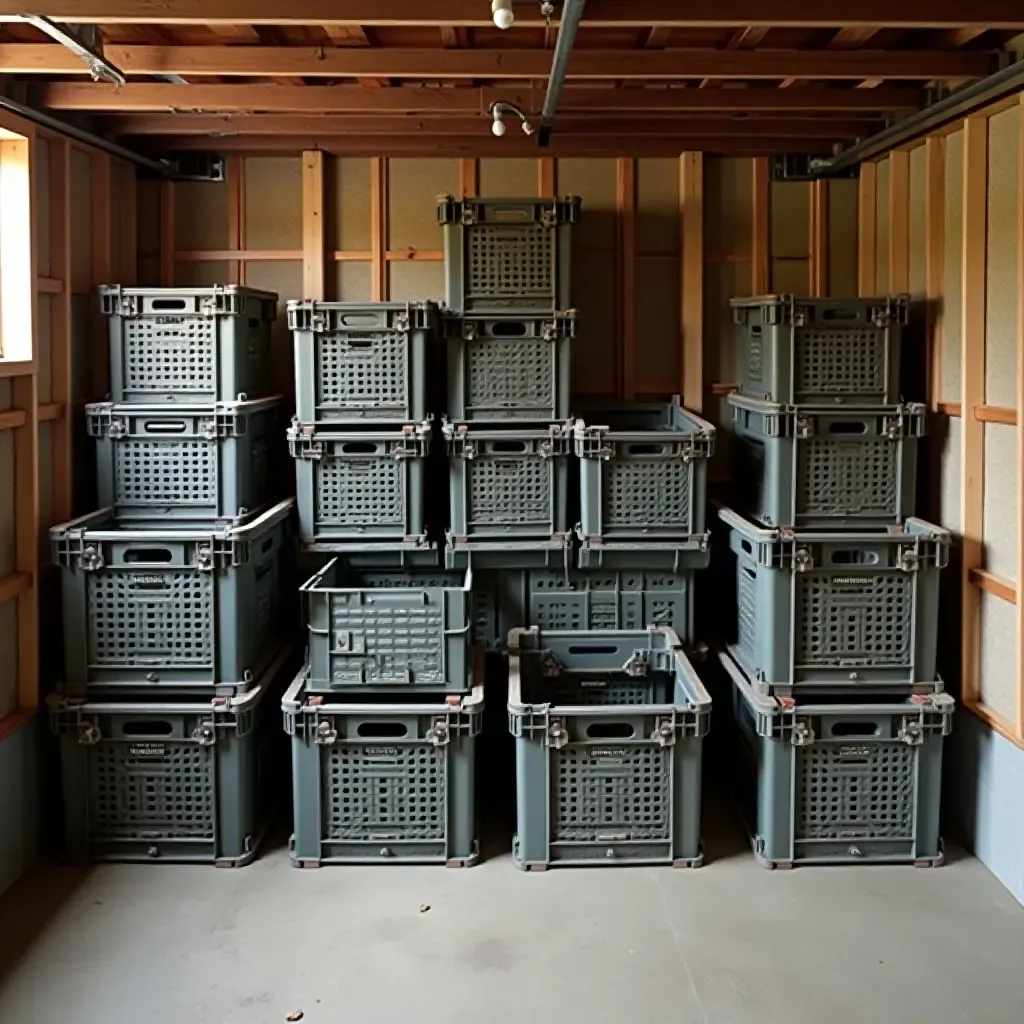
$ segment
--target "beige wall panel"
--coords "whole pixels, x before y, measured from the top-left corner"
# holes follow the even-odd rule
[[[337,262],[335,266],[335,296],[339,301],[360,302],[371,302],[372,291],[371,286],[371,264],[367,262]]]
[[[175,267],[175,286],[180,287],[209,287],[215,285],[222,285],[228,281],[228,268],[225,262],[216,261],[177,263]]]
[[[617,229],[616,222],[617,168],[615,159],[574,159],[559,159],[557,169],[559,192],[563,195],[579,195],[582,200],[582,214],[573,236],[574,251],[601,249],[610,253],[616,247]]]
[[[706,157],[704,178],[705,244],[706,251],[712,253],[750,254],[752,240],[752,160],[747,158]]]
[[[1016,581],[1018,548],[1017,540],[1016,491],[1017,487],[1016,426],[986,422],[984,426],[985,442],[984,515],[985,566],[991,571],[1007,579]]]
[[[14,712],[18,705],[18,657],[17,650],[18,626],[17,601],[7,601],[0,605],[0,719]]]
[[[1016,107],[991,117],[989,123],[986,329],[986,403],[994,405],[1016,407],[1016,369],[1020,316],[1018,297],[1021,279],[1018,250],[1020,174],[1019,170],[1020,112]]]
[[[449,159],[390,159],[389,164],[389,233],[388,249],[439,249],[443,247],[443,234],[437,218],[437,200],[439,196],[456,194],[458,190],[458,161]]]
[[[247,157],[245,163],[245,230],[244,248],[256,250],[293,250],[302,248],[302,208],[301,157]]]
[[[858,296],[858,181],[841,179],[829,181],[829,296],[840,298],[852,298]]]
[[[946,193],[944,278],[942,294],[943,318],[942,401],[959,402],[961,398],[961,320],[962,240],[963,152],[963,130],[948,135],[946,142]]]
[[[140,256],[138,260],[138,275],[140,287],[158,287],[160,279],[160,258],[157,256]]]
[[[926,151],[924,146],[920,146],[910,152],[909,159],[909,198],[908,221],[909,249],[909,285],[911,293],[916,299],[923,299],[926,288],[925,267],[926,245]]]
[[[414,261],[391,262],[389,266],[390,280],[390,298],[395,301],[419,301],[430,300],[439,302],[443,300],[445,286],[443,262],[420,262]]]
[[[636,389],[638,393],[668,395],[679,393],[682,380],[680,314],[680,270],[678,260],[638,260],[636,278],[635,301],[636,373]]]
[[[369,158],[332,158],[327,161],[326,202],[326,239],[328,248],[353,251],[369,251],[372,245],[371,228],[371,162]]]
[[[790,294],[807,297],[809,291],[809,259],[780,259],[776,258],[772,262],[772,293],[779,295]]]
[[[890,163],[887,158],[877,163],[876,194],[876,294],[880,296],[889,294],[890,219],[889,213],[890,203],[889,191],[890,183]]]
[[[303,266],[300,261],[262,261],[246,263],[246,280],[250,286],[278,293],[277,318],[272,329],[271,354],[272,379],[276,382],[277,389],[286,394],[294,392],[294,373],[292,340],[287,325],[286,303],[288,299],[302,296]]]
[[[139,179],[137,185],[137,224],[138,250],[141,257],[159,258],[161,222],[160,211],[160,184],[156,181]]]
[[[538,160],[526,158],[486,158],[479,161],[479,187],[481,196],[503,198],[534,197],[538,195]]]
[[[577,298],[579,313],[578,334],[572,348],[572,380],[574,390],[581,394],[599,393],[609,395],[615,395],[617,374],[616,359],[616,269],[614,261],[608,254],[579,252],[573,260],[573,293]]]
[[[772,182],[770,188],[771,254],[776,257],[808,257],[810,244],[810,185],[804,182]],[[808,288],[806,277],[799,293],[806,295]],[[783,290],[773,280],[773,291],[777,293]]]
[[[175,250],[229,249],[228,205],[229,195],[227,182],[179,182],[174,184]]]
[[[706,383],[737,383],[739,378],[735,327],[729,299],[748,295],[751,288],[751,268],[749,263],[719,263],[705,265],[704,288],[704,375]]]
[[[637,192],[636,247],[638,252],[661,252],[678,253],[680,232],[679,192],[680,163],[674,158],[653,158],[637,160]]]
[[[122,224],[119,207],[122,197],[126,195],[124,184],[124,171],[116,162],[111,161],[110,173],[111,191],[110,218],[110,258],[111,276],[117,279],[122,265],[124,240],[122,236]]]
[[[12,572],[16,564],[15,507],[13,488],[10,484],[14,477],[14,433],[10,430],[2,430],[0,434],[0,480],[5,481],[5,485],[0,488],[0,579]]]
[[[35,241],[37,274],[51,277],[50,213],[50,144],[48,140],[37,136],[35,149],[33,155],[34,159],[36,227]]]
[[[71,391],[74,402],[78,403],[89,400],[99,400],[102,396],[94,395],[91,373],[91,344],[93,328],[92,317],[95,299],[92,294],[76,294],[71,297],[70,337],[72,361],[71,378]]]
[[[735,439],[731,425],[732,410],[726,395],[707,399],[702,416],[717,426],[712,459],[709,469],[711,480],[733,480],[735,461]],[[709,509],[709,515],[715,514]]]
[[[957,418],[945,417],[936,421],[936,431],[942,431],[940,436],[931,438],[932,443],[939,445],[941,476],[940,506],[937,517],[940,525],[954,532],[959,532],[961,524],[960,500],[961,490],[961,421]]]
[[[49,527],[54,525],[53,510],[53,495],[52,422],[39,423],[38,432],[39,512],[38,558],[41,565],[49,564],[51,560],[48,531]]]
[[[70,156],[70,249],[72,273],[75,282],[87,282],[91,280],[91,250],[92,240],[91,207],[92,170],[90,157],[79,150],[72,148]]]
[[[6,411],[10,409],[11,405],[11,382],[9,378],[0,378],[0,411]]]
[[[979,677],[980,697],[983,703],[1012,721],[1016,720],[1017,683],[1016,672],[1016,607],[991,594],[983,592],[980,596],[980,613],[981,661]]]
[[[41,293],[37,300],[36,334],[37,348],[37,374],[38,402],[47,403],[52,399],[52,340],[51,329],[52,297]]]

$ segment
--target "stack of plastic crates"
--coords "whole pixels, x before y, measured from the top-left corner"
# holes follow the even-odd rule
[[[294,821],[291,849],[293,863],[302,867],[354,863],[434,863],[469,866],[477,859],[473,754],[483,712],[482,663],[474,661],[471,634],[472,570],[442,570],[439,550],[430,451],[441,378],[431,372],[439,311],[433,303],[366,303],[294,301],[287,306],[295,347],[296,415],[288,436],[296,467],[301,546],[308,561],[320,564],[301,589],[308,628],[308,657],[283,700],[285,730],[292,744]]]
[[[287,680],[291,647],[281,605],[294,501],[278,501],[271,467],[275,445],[280,447],[279,397],[270,397],[269,343],[277,296],[244,288],[148,289],[111,287],[99,291],[110,334],[110,400],[86,407],[88,431],[96,440],[98,493],[102,509],[51,529],[54,562],[61,568],[65,674],[49,705],[51,725],[61,743],[67,851],[78,859],[189,861],[238,866],[254,858],[268,823],[285,761],[274,709]]]
[[[943,740],[951,728],[953,705],[936,673],[940,571],[948,562],[949,533],[913,517],[916,482],[916,444],[925,427],[924,408],[899,400],[900,344],[908,309],[904,298],[846,300],[769,298],[733,300],[742,367],[740,391],[729,399],[737,445],[738,511],[719,509],[724,542],[715,549],[731,560],[736,614],[721,659],[730,683],[737,743],[736,780],[758,860],[773,868],[809,863],[942,863],[939,812]]]

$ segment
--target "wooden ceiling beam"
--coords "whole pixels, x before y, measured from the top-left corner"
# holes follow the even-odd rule
[[[764,39],[770,29],[764,26],[751,26],[737,30],[726,44],[725,48],[729,50],[751,50],[756,48]]]
[[[484,112],[492,101],[501,97],[532,111],[542,101],[542,95],[526,89],[472,89],[401,87],[388,90],[371,90],[353,86],[310,86],[299,91],[274,84],[179,85],[158,83],[130,83],[121,88],[101,83],[56,82],[38,84],[31,93],[34,101],[55,110],[108,111],[246,111],[326,113],[432,113],[437,115]],[[858,89],[809,87],[793,93],[769,89],[721,90],[713,94],[690,89],[637,89],[629,91],[569,86],[562,93],[559,110],[564,111],[780,111],[878,111],[913,110],[922,106],[926,98],[921,89],[884,87],[868,95]]]
[[[830,41],[826,44],[826,48],[832,50],[841,50],[860,49],[879,32],[879,28],[875,26],[866,26],[852,27],[848,26],[837,31]]]
[[[973,27],[1024,30],[1024,9],[1018,0],[928,0],[833,0],[826,4],[816,0],[690,0],[684,5],[675,0],[589,0],[583,22],[588,27],[745,27],[750,26],[839,28],[868,25],[883,28],[956,28]],[[0,0],[0,15],[40,14],[61,22],[189,24],[372,25],[481,26],[491,25],[490,9],[484,0],[309,0],[185,0]],[[538,4],[529,3],[516,12],[516,26],[544,26]]]
[[[517,79],[547,77],[551,56],[547,50],[411,50],[407,49],[234,46],[109,46],[105,48],[105,57],[127,74],[159,74],[279,77],[344,77]],[[862,50],[823,53],[810,51],[630,50],[583,50],[574,51],[568,71],[569,79],[641,79],[674,80],[712,78],[771,79],[787,77],[842,80],[872,78],[926,80],[970,79],[983,77],[993,70],[993,62],[985,52],[872,51]],[[57,44],[0,43],[0,72],[32,74],[41,73],[88,74],[88,69],[74,54]]]
[[[346,26],[325,25],[320,27],[334,46],[342,47],[368,47],[374,45],[374,41],[362,25]],[[358,80],[361,86],[375,89],[389,84],[387,80],[379,78],[360,77]]]

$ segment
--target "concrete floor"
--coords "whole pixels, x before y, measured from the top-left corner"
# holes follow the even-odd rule
[[[1024,910],[975,859],[953,853],[943,869],[884,868],[808,869],[770,873],[758,868],[730,822],[714,826],[708,865],[697,871],[602,869],[523,874],[513,868],[504,843],[482,865],[465,871],[413,867],[294,870],[280,844],[249,868],[233,871],[170,865],[40,866],[0,899],[0,1021],[30,1024],[274,1024],[299,1009],[306,1024],[495,1024],[532,1022],[670,1024],[1007,1024],[1022,1020]]]

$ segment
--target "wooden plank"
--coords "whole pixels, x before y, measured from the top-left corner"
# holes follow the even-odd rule
[[[944,415],[954,418],[961,417],[961,406],[960,402],[950,403],[943,402],[938,404],[937,411]]]
[[[40,404],[38,408],[38,420],[40,423],[45,422],[60,422],[64,417],[66,404],[62,402],[51,402]]]
[[[618,293],[618,313],[621,348],[619,353],[621,398],[627,401],[636,400],[636,342],[635,271],[636,205],[636,161],[631,158],[619,158],[617,162]]]
[[[33,577],[28,572],[15,572],[0,578],[0,604],[19,597],[31,590]]]
[[[703,411],[703,339],[704,155],[699,152],[683,153],[680,159],[681,268],[682,278],[681,296],[682,356],[682,394],[685,407],[695,412]]]
[[[1004,601],[1013,604],[1017,604],[1016,589],[1014,583],[984,569],[974,568],[969,571],[968,578],[971,585]]]
[[[40,295],[59,295],[63,293],[64,289],[64,281],[59,279],[50,277],[37,277],[37,290]]]
[[[91,281],[93,293],[100,285],[112,283],[112,229],[111,214],[112,192],[111,158],[107,154],[91,150],[92,171],[91,178]],[[109,392],[109,351],[106,319],[100,311],[98,303],[93,303],[92,317],[93,331],[91,352],[92,374],[92,392],[94,396],[103,396]]]
[[[989,422],[1017,426],[1018,417],[1016,409],[982,404],[975,404],[974,409],[974,418],[980,422]]]
[[[987,121],[979,116],[965,120],[963,163],[963,221],[961,302],[962,330],[961,350],[962,368],[961,405],[965,410],[985,402],[987,249],[986,244],[987,192]],[[979,696],[980,650],[980,603],[978,591],[970,583],[971,571],[983,568],[984,510],[984,426],[975,416],[961,417],[962,653],[961,679],[965,699],[975,699]]]
[[[752,172],[752,220],[751,265],[752,291],[754,295],[767,295],[770,290],[771,257],[770,248],[770,190],[769,161],[767,157],[754,157],[751,162]]]
[[[827,44],[826,48],[831,50],[854,49],[862,48],[870,39],[880,31],[879,26],[848,26],[839,30]]]
[[[479,161],[475,158],[464,158],[459,160],[459,189],[461,198],[479,196]]]
[[[507,79],[546,78],[550,71],[551,52],[544,49],[404,49],[383,47],[322,49],[310,47],[251,46],[129,46],[108,44],[103,48],[106,58],[128,75],[160,74],[283,77],[330,77]],[[699,50],[634,50],[576,49],[571,56],[567,74],[569,79],[614,80],[627,79],[698,80],[706,78],[771,79],[785,78],[835,80],[863,79],[952,81],[983,78],[993,69],[988,53],[967,51],[903,51]],[[46,43],[0,43],[0,72],[11,74],[89,74],[86,64],[62,45]]]
[[[925,305],[928,386],[927,391],[930,408],[936,411],[942,398],[943,380],[943,298],[945,274],[945,140],[941,138],[928,138],[925,144]]]
[[[384,254],[387,248],[388,234],[388,166],[386,158],[374,157],[371,163],[371,233],[372,252],[371,293],[374,301],[385,301],[389,293],[389,277],[387,263]]]
[[[909,294],[909,262],[910,254],[909,231],[909,153],[905,150],[895,150],[889,156],[889,193],[888,198],[889,222],[889,292],[893,294]]]
[[[27,420],[25,411],[20,409],[12,409],[0,412],[0,430],[12,430],[24,426]]]
[[[424,262],[444,262],[444,250],[418,250],[411,247],[405,250],[388,250],[385,254],[385,259],[389,262],[405,262],[409,261]],[[346,261],[350,253],[339,253],[340,261]]]
[[[72,417],[62,413],[72,400],[71,288],[67,288],[50,300],[50,325],[51,393],[53,404],[60,406],[62,414],[56,427],[52,428],[52,513],[56,523],[71,519],[73,504],[73,452]],[[51,269],[64,281],[71,281],[71,210],[70,187],[71,182],[70,147],[66,140],[53,139],[49,144],[50,253]],[[43,420],[43,409],[38,413]]]
[[[35,375],[15,379],[12,385],[12,399],[15,405],[26,412],[26,423],[14,432],[14,469],[13,490],[15,510],[15,564],[17,572],[27,574],[34,583],[18,596],[18,707],[25,709],[36,709],[39,698],[39,623],[38,564],[39,536],[38,426],[37,417],[38,400],[37,379]],[[25,258],[31,267],[35,265],[34,243],[29,239]]]
[[[538,161],[538,196],[543,197],[551,197],[557,194],[556,178],[556,163],[553,157],[541,157]]]
[[[863,297],[873,296],[876,291],[876,233],[877,229],[876,213],[877,168],[875,163],[861,164],[860,171],[858,193],[858,294]]]
[[[36,364],[35,360],[15,360],[0,360],[0,379],[10,378],[14,378],[31,374],[36,372]]]
[[[829,223],[828,180],[818,180],[809,183],[810,219],[809,296],[814,297],[824,297],[828,295],[829,287]]]
[[[161,181],[160,186],[160,261],[159,274],[161,287],[173,287],[175,279],[175,262],[182,254],[175,252],[175,184],[170,181]]]
[[[232,154],[227,157],[228,209],[228,243],[233,250],[245,250],[245,172],[246,164],[245,157],[239,154]],[[241,258],[228,260],[229,283],[240,285],[245,283],[245,263]],[[180,259],[180,254],[176,254],[176,259]]]
[[[294,261],[303,259],[303,250],[255,250],[241,249],[214,250],[181,250],[174,252],[172,257],[174,262],[225,262],[238,261],[242,263],[249,262],[265,262]]]
[[[303,258],[303,297],[309,299],[325,299],[325,266],[324,179],[324,154],[319,151],[303,152],[302,202]]]
[[[998,733],[1018,747],[1024,749],[1024,739],[1017,732],[1015,724],[998,712],[982,703],[975,697],[965,698],[963,702],[967,709],[977,717],[992,730]]]
[[[19,709],[0,720],[0,743],[33,721],[37,713],[35,709]]]
[[[1018,117],[1019,121],[1018,154],[1017,291],[1018,332],[1017,337],[1016,404],[1018,412],[1016,446],[1016,485],[1017,579],[1019,585],[1024,585],[1024,93],[1019,98]],[[1018,606],[1016,625],[1016,664],[1017,680],[1015,728],[1018,740],[1024,741],[1024,600]]]

